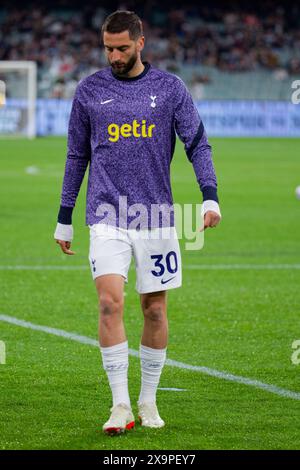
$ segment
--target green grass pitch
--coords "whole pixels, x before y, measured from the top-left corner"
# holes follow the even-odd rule
[[[204,250],[187,252],[182,241],[183,271],[183,288],[168,292],[168,312],[170,327],[168,358],[193,365],[206,367],[259,381],[299,393],[300,366],[291,363],[292,341],[299,339],[300,283],[300,202],[295,196],[295,187],[300,184],[300,139],[211,139],[218,178],[223,220],[218,228],[205,231]],[[111,399],[107,380],[102,370],[99,351],[94,347],[0,321],[0,339],[6,343],[6,364],[0,364],[0,449],[296,449],[300,447],[299,400],[276,395],[268,391],[210,376],[199,372],[165,366],[159,387],[187,389],[181,392],[162,390],[158,391],[158,406],[167,427],[159,430],[142,429],[138,424],[134,431],[113,439],[103,435],[101,429],[109,414]],[[45,138],[33,141],[17,140],[0,140],[1,246],[1,300],[0,313],[42,325],[97,338],[98,311],[96,294],[87,263],[88,231],[84,224],[85,184],[81,191],[74,215],[75,238],[73,246],[77,256],[65,257],[53,240],[65,160],[66,140],[62,138]],[[172,169],[174,201],[181,203],[201,202],[201,196],[191,166],[186,157],[181,143],[177,143]],[[138,350],[143,319],[135,286],[135,271],[131,270],[126,290],[125,319],[130,348]],[[139,359],[130,356],[129,383],[134,413],[140,387]],[[41,270],[25,269],[29,266],[71,267],[80,265],[87,269]],[[26,167],[38,167],[38,174],[27,174]]]

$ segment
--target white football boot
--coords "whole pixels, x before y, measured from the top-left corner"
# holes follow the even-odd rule
[[[133,414],[131,408],[125,404],[121,403],[111,408],[111,415],[109,419],[103,426],[103,430],[106,434],[113,435],[117,435],[125,432],[125,430],[130,430],[135,426],[135,422]]]
[[[138,403],[138,417],[140,421],[140,424],[145,427],[155,428],[159,428],[164,427],[165,423],[160,417],[157,408],[156,403],[152,402],[148,403]]]

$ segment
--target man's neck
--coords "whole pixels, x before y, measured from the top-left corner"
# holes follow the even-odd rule
[[[141,60],[138,60],[132,69],[131,69],[127,75],[128,78],[133,78],[139,75],[144,71],[145,67]]]

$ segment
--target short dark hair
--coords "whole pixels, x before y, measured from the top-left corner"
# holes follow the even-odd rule
[[[101,31],[101,37],[103,41],[103,32],[116,33],[120,33],[127,30],[129,31],[129,36],[131,40],[136,40],[143,35],[143,27],[142,22],[138,15],[131,11],[121,10],[117,10],[106,18],[102,26]]]

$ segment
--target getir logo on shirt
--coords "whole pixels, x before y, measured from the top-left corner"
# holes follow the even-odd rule
[[[128,124],[126,123],[120,126],[114,123],[110,124],[108,127],[109,140],[112,142],[117,142],[121,136],[127,138],[132,136],[137,137],[141,137],[145,138],[150,137],[151,139],[153,130],[156,126],[154,124],[146,125],[146,120],[142,120],[142,124],[139,124],[137,120],[133,120],[132,124]]]

